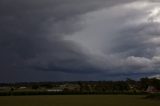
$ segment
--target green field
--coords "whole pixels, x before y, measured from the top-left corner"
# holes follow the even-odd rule
[[[130,95],[132,96],[126,95],[80,95],[70,96],[66,95],[62,96],[60,95],[57,95],[53,96],[0,96],[0,106],[158,106],[160,105],[160,101],[145,99],[144,100],[144,96],[136,96]]]

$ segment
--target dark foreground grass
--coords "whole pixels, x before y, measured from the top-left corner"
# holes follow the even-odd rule
[[[159,100],[160,102],[160,93],[152,93],[154,94],[150,94],[145,97],[146,99]]]
[[[71,96],[67,95],[61,96],[63,95],[57,95],[53,96],[0,96],[0,106],[158,106],[160,105],[160,101],[156,101],[152,100],[144,99],[144,96],[123,95],[75,95]]]

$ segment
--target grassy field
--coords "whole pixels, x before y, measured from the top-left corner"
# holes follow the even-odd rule
[[[160,101],[159,101],[144,99],[144,96],[136,96],[130,95],[132,96],[126,95],[77,95],[73,96],[63,95],[65,96],[58,95],[60,96],[57,95],[53,96],[0,96],[0,106],[158,106],[160,105]]]

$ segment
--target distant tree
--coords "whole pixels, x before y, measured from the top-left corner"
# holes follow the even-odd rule
[[[131,85],[135,85],[136,83],[136,81],[132,79],[128,78],[127,77],[126,82]]]
[[[34,85],[36,84],[32,85],[32,89],[37,90],[39,87],[39,85]]]
[[[11,86],[10,91],[13,92],[14,90],[13,86],[12,88]]]
[[[141,90],[146,90],[147,89],[150,84],[151,86],[151,80],[150,79],[146,77],[147,78],[141,78],[140,81],[140,85],[139,85]]]
[[[129,89],[129,87],[127,83],[123,81],[118,81],[114,83],[113,86],[113,90],[118,91],[128,91]]]
[[[155,88],[160,89],[160,80],[155,78],[151,79],[150,80],[150,85],[154,86]]]
[[[49,89],[53,88],[53,85],[51,84],[44,84],[43,87],[47,88],[45,89]]]

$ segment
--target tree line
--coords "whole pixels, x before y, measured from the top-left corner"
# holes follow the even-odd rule
[[[127,78],[125,81],[84,81],[58,82],[31,82],[13,83],[1,83],[0,85],[0,95],[50,95],[63,94],[61,95],[70,94],[145,94],[148,87],[151,86],[160,91],[160,80],[155,78],[150,79],[148,78],[141,78],[141,79],[137,81],[132,79]],[[6,86],[6,89],[9,88],[8,90],[3,89],[3,91],[1,88],[5,88]],[[61,91],[59,90],[60,88],[61,90]]]

